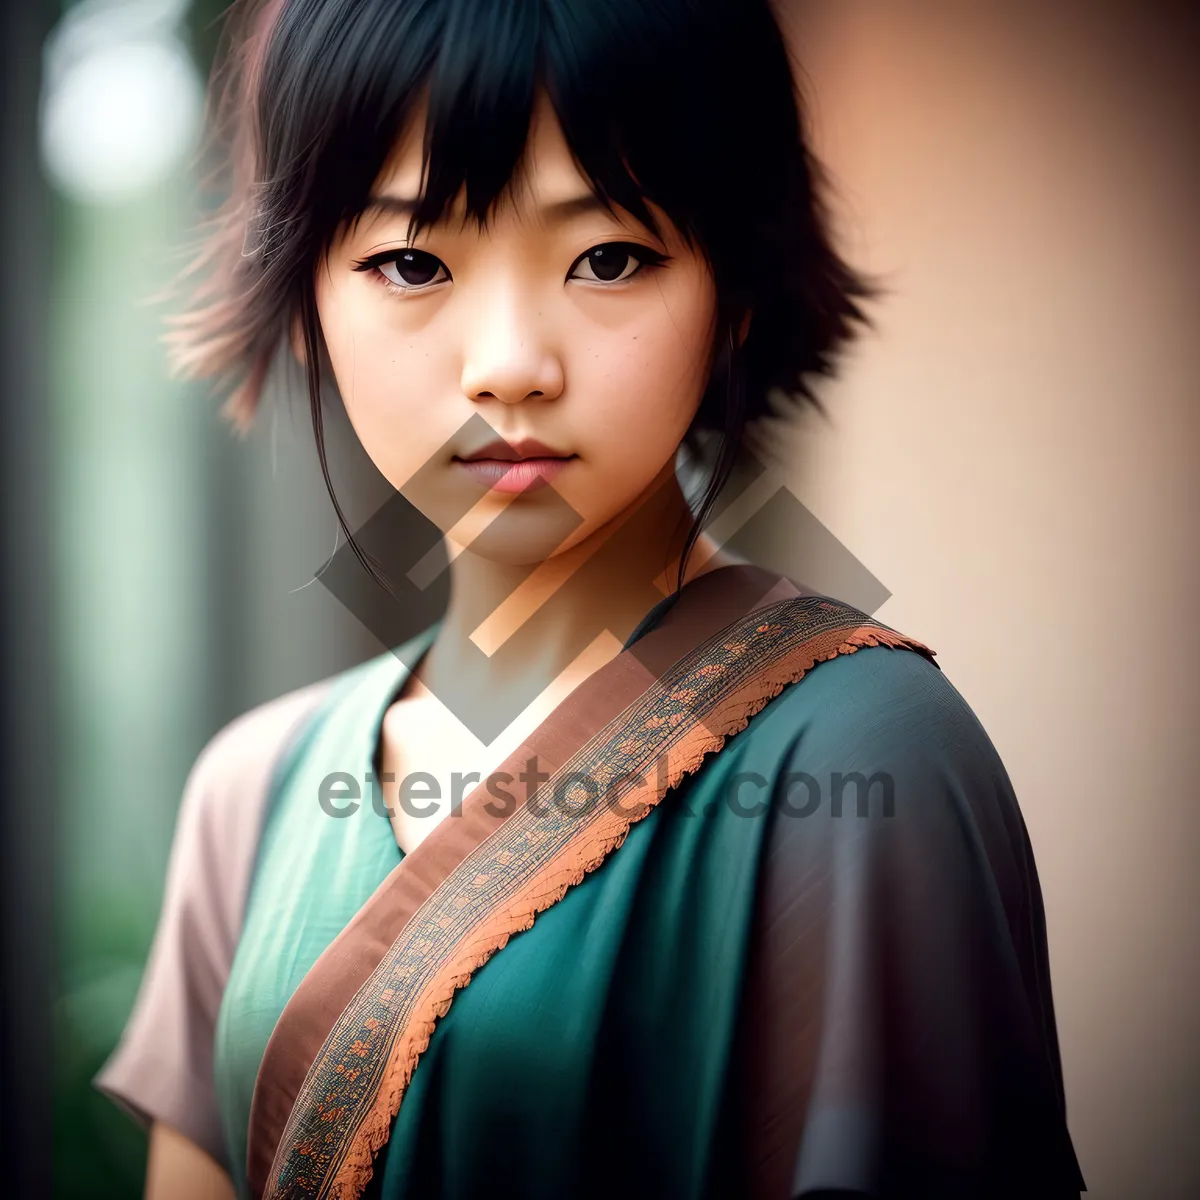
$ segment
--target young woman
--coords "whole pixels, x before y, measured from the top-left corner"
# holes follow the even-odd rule
[[[450,605],[394,651],[244,715],[204,749],[184,794],[158,935],[134,1017],[98,1084],[153,1129],[148,1196],[519,1197],[1077,1196],[1082,1183],[1067,1131],[1039,882],[1015,797],[990,741],[925,647],[839,602],[724,553],[700,527],[770,391],[803,402],[851,333],[869,290],[833,251],[779,28],[758,0],[279,0],[244,12],[232,43],[231,112],[238,121],[232,194],[207,256],[209,293],[184,330],[179,354],[198,375],[241,374],[228,411],[246,426],[278,353],[302,363],[323,467],[323,405],[339,401],[379,473],[443,533]],[[415,605],[428,560],[394,545],[369,554],[352,542],[386,597]],[[674,471],[682,444],[707,453],[707,492],[689,503]]]

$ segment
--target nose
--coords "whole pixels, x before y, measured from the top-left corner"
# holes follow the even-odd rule
[[[509,405],[532,399],[556,399],[561,393],[564,385],[562,361],[552,342],[538,305],[530,298],[524,299],[512,289],[490,289],[487,300],[469,316],[461,383],[464,395],[477,402],[496,400]]]

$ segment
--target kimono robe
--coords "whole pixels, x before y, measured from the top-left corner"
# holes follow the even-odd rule
[[[216,737],[193,769],[178,826],[163,914],[134,1017],[96,1084],[141,1120],[172,1123],[226,1165],[241,1197],[528,1197],[784,1198],[819,1195],[1076,1197],[1084,1186],[1067,1129],[1041,895],[1028,836],[1008,777],[983,728],[924,647],[849,607],[752,566],[704,574],[648,614],[617,657],[574,691],[504,765],[508,788],[482,782],[407,856],[371,794],[384,714],[437,631],[434,626],[403,647],[246,715]],[[534,760],[545,778],[519,775]]]

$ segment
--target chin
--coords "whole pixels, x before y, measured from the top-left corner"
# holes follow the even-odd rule
[[[596,525],[551,487],[546,487],[531,495],[517,495],[471,539],[469,549],[475,557],[500,565],[513,567],[538,565],[581,541]],[[448,521],[440,521],[426,511],[445,535],[457,524],[458,516]],[[462,501],[456,509],[450,512],[462,512]]]

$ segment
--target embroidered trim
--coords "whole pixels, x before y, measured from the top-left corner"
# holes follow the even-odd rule
[[[555,784],[584,766],[598,784],[632,780],[617,804],[594,805],[591,812],[534,811],[528,802],[460,864],[409,922],[335,1024],[308,1073],[277,1148],[264,1199],[357,1200],[373,1173],[374,1159],[387,1140],[412,1074],[455,994],[489,958],[599,866],[623,843],[631,828],[774,699],[819,663],[873,645],[916,651],[933,660],[933,651],[852,609],[819,597],[801,596],[750,613],[692,651],[567,761],[535,795],[554,794]],[[657,769],[665,751],[667,771]],[[647,777],[647,762],[655,765],[652,779]]]

